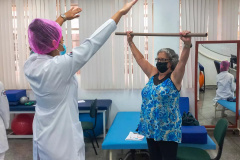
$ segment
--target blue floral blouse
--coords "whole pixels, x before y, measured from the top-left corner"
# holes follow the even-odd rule
[[[180,92],[178,91],[170,78],[168,78],[164,81],[158,85],[155,85],[153,81],[154,77],[153,75],[142,91],[142,103],[140,117],[140,121],[138,127],[138,133],[143,135],[147,138],[152,138],[156,141],[173,141],[181,144],[181,128],[182,120],[179,108],[179,102]]]

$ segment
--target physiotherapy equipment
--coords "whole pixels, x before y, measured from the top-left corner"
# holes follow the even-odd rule
[[[14,134],[19,135],[31,135],[33,133],[32,126],[34,115],[32,114],[17,114],[19,115],[15,116],[11,124],[11,128]]]
[[[183,36],[178,33],[136,33],[132,32],[131,34],[130,32],[130,35],[135,36],[163,36],[178,37]],[[183,37],[207,37],[208,34],[206,33],[190,33],[185,36]],[[127,35],[127,33],[125,32],[115,32],[115,35]]]

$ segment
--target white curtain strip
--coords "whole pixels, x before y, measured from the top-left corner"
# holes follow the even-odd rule
[[[12,1],[2,0],[0,2],[1,3],[0,7],[0,11],[1,15],[5,18],[1,18],[0,21],[0,68],[0,82],[1,80],[4,84],[6,89],[7,88],[16,87],[16,83],[15,83],[14,79],[16,79],[15,66],[14,61],[13,61],[15,57],[14,53],[13,36],[13,31],[12,10]],[[5,83],[6,81],[6,85]]]
[[[66,0],[60,0],[60,12],[58,16],[60,16],[60,14],[62,14],[66,12],[65,9],[65,4],[66,6],[65,1]],[[61,25],[62,31],[63,40],[67,42],[66,37],[66,23],[63,23],[62,27]]]
[[[23,67],[24,63],[27,58],[27,54],[29,53],[29,50],[27,50],[27,41],[25,33],[26,27],[25,29],[24,23],[26,20],[25,16],[24,15],[24,4],[27,4],[20,1],[16,1],[17,26],[17,49],[16,56],[17,54],[17,75],[18,79],[17,86],[21,87],[22,88],[27,88],[28,86],[27,82],[24,75]],[[22,33],[20,34],[18,34],[18,33]]]
[[[209,13],[208,28],[208,40],[214,40],[218,39],[217,35],[218,31],[218,27],[216,26],[220,26],[218,24],[218,4],[217,0],[210,0],[207,6],[206,4],[206,7],[208,7]]]
[[[132,31],[136,32],[140,32],[140,26],[139,28],[140,21],[143,21],[144,19],[144,17],[140,17],[139,14],[139,10],[143,10],[143,7],[145,6],[141,6],[143,4],[140,4],[141,5],[137,7],[134,7],[132,10],[132,24],[138,24],[136,25],[132,25]],[[132,84],[133,82],[133,88],[137,88],[137,86],[139,86],[141,78],[140,80],[139,75],[140,71],[139,73],[140,68],[137,63],[135,59],[132,54],[131,55],[131,59],[132,57],[131,61],[133,62],[132,66],[133,64],[133,79],[132,81],[128,81]],[[139,39],[141,37],[137,37],[137,36],[133,38],[133,40],[135,44],[138,48],[142,45],[145,45],[143,44],[144,43],[140,44]],[[130,50],[130,47],[128,47],[129,51],[130,54],[131,52]],[[142,50],[140,51],[143,52],[144,55],[144,50]],[[136,5],[140,5],[138,4],[136,4]],[[129,30],[131,30],[130,28]]]
[[[144,2],[148,2],[145,0],[146,1],[142,0],[138,3],[140,9],[139,11],[139,15],[140,23],[138,25],[139,25],[139,32],[144,32],[144,12],[146,12],[146,8],[144,8]],[[139,68],[139,65],[138,67],[140,74],[140,76],[136,78],[140,78],[141,82],[140,80],[140,85],[135,87],[135,88],[139,88],[141,89],[145,86],[146,82],[146,76],[143,72],[142,69]],[[139,50],[141,51],[145,58],[147,58],[146,55],[145,49],[146,45],[146,38],[148,37],[141,37],[143,36],[139,37],[140,39],[140,43]],[[137,24],[133,24],[133,25],[137,25]],[[153,9],[149,10],[152,11],[152,10]]]
[[[195,33],[199,33],[201,32],[203,33],[210,32],[209,39],[210,40],[215,40],[217,39],[217,35],[215,31],[217,27],[217,21],[218,11],[216,7],[217,5],[218,7],[218,0],[200,0],[202,1],[196,0],[181,0],[181,18],[182,30],[188,30]],[[183,79],[183,83],[182,88],[193,88],[194,86],[195,60],[195,41],[200,41],[207,40],[207,38],[205,37],[194,37],[193,39],[192,37],[192,42],[193,46],[190,52],[191,52],[186,66],[185,73]]]
[[[112,61],[113,69],[113,87],[116,88],[124,88],[125,86],[125,68],[124,61],[125,63],[124,54],[124,42],[126,39],[126,37],[122,36],[114,36],[113,34],[113,42],[112,53],[113,57]],[[115,0],[114,3],[114,9],[113,14],[117,12],[121,6],[122,7],[124,4],[124,2],[123,1]],[[124,25],[125,23],[123,18],[118,24],[117,30],[115,31],[127,31],[124,29]],[[116,54],[119,53],[121,54]]]
[[[127,57],[126,57],[128,72],[127,71],[128,75],[128,88],[132,88],[133,86],[133,68],[132,70],[133,62],[132,64],[133,60],[133,56],[129,46],[127,44]],[[133,26],[131,25],[132,21],[132,8],[130,12],[129,13],[128,15],[127,13],[128,18],[127,16],[127,25],[126,27],[127,31],[132,30]],[[137,4],[141,3],[139,0]],[[130,1],[132,0],[128,0],[128,2]]]
[[[67,53],[71,52],[72,48],[72,28],[71,21],[70,21],[65,22],[67,23],[67,35],[66,39]],[[71,2],[72,1],[68,0],[66,2],[66,11],[70,10],[71,6]]]
[[[220,23],[219,27],[220,27],[221,32],[219,33],[221,38],[221,40],[235,40],[237,39],[238,29],[238,20],[239,4],[239,0],[220,0],[221,5],[222,4],[220,8],[219,6],[219,11],[221,14],[220,20],[222,20],[218,23]]]
[[[127,43],[126,36],[116,36],[113,34],[109,39],[90,61],[81,69],[81,88],[88,89],[137,89],[142,88],[145,84],[147,79],[145,75],[140,68],[136,62]],[[107,20],[122,7],[128,1],[118,0],[104,0],[98,1],[94,3],[91,1],[78,0],[78,4],[80,7],[84,6],[83,11],[79,20],[79,34],[81,42],[88,37],[102,24]],[[132,31],[136,32],[152,32],[152,18],[152,14],[153,0],[139,0],[135,7],[126,15],[119,21],[118,27],[116,31],[123,32],[134,30]],[[153,38],[141,37],[134,37],[134,41],[136,45],[144,56],[152,63],[154,63],[153,42]]]

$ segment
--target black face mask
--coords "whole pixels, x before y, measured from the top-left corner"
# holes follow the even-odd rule
[[[167,66],[168,62],[157,62],[156,66],[159,71],[159,72],[163,73],[167,71],[168,70]]]

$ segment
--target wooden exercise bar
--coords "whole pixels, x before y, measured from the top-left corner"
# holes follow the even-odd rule
[[[131,35],[136,36],[164,36],[177,37],[178,37],[182,36],[178,33],[136,33],[132,32]],[[186,37],[207,37],[208,34],[206,33],[190,33],[185,36]],[[127,35],[126,32],[115,32],[115,35]]]

